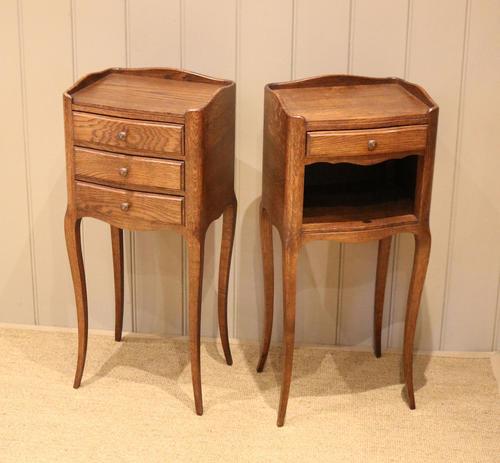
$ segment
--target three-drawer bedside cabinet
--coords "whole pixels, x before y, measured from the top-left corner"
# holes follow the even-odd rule
[[[415,238],[415,256],[408,297],[404,336],[403,368],[409,407],[415,408],[412,367],[414,337],[422,290],[430,253],[429,215],[438,114],[438,107],[424,90],[418,86],[397,78],[372,78],[338,75],[268,85],[265,90],[263,174],[261,212],[261,242],[264,268],[265,318],[263,347],[257,370],[261,372],[267,359],[272,329],[274,295],[272,225],[279,231],[282,244],[283,288],[283,374],[277,424],[281,426],[284,422],[291,381],[295,330],[297,257],[302,244],[312,240],[337,240],[341,242],[358,242],[378,239],[378,250],[374,310],[374,350],[377,357],[381,356],[381,336],[384,295],[392,235],[411,232]]]
[[[80,387],[87,349],[88,315],[84,265],[82,254],[80,227],[82,217],[92,217],[110,223],[115,291],[115,340],[122,340],[124,274],[123,265],[123,230],[147,230],[170,229],[182,235],[186,240],[188,252],[189,298],[189,329],[192,378],[196,412],[201,415],[203,411],[200,372],[200,322],[205,232],[211,222],[223,215],[223,225],[218,284],[218,311],[221,340],[227,364],[232,363],[228,339],[227,318],[227,290],[235,226],[237,204],[234,189],[235,86],[232,81],[215,79],[184,71],[163,68],[143,69],[115,69],[86,75],[64,94],[68,205],[65,217],[65,233],[75,293],[78,325],[78,356],[74,387]]]

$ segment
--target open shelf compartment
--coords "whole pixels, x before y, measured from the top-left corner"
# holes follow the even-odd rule
[[[372,165],[359,165],[347,163],[313,163],[305,166],[304,188],[303,223],[304,229],[314,229],[316,225],[332,224],[332,229],[350,230],[374,228],[392,223],[396,224],[416,222],[415,207],[415,196],[418,160],[419,156],[411,155],[400,159],[391,159]]]

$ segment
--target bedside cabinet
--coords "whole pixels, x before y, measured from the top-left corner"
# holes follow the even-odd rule
[[[404,337],[404,375],[410,409],[415,408],[412,368],[413,346],[418,310],[430,252],[429,215],[438,114],[438,107],[422,88],[400,79],[347,76],[326,76],[297,81],[268,85],[265,90],[264,149],[261,215],[261,240],[264,270],[265,312],[264,340],[258,371],[262,371],[268,354],[272,328],[274,287],[273,272],[272,224],[278,229],[282,243],[284,326],[283,353],[283,377],[278,416],[278,427],[284,424],[290,386],[294,345],[297,257],[301,244],[313,240],[335,240],[352,243],[378,239],[378,255],[374,309],[374,354],[380,357],[383,302],[392,235],[405,232],[415,235],[415,256],[408,298]]]
[[[65,219],[65,233],[75,292],[78,324],[78,356],[74,387],[80,387],[86,356],[88,323],[86,286],[81,244],[80,225],[82,217],[91,217],[110,223],[115,289],[115,340],[121,340],[123,316],[123,230],[147,230],[170,229],[182,235],[187,241],[189,274],[189,329],[192,377],[196,412],[201,415],[203,411],[200,372],[200,321],[205,233],[210,223],[223,214],[223,226],[219,273],[218,315],[222,344],[227,363],[232,364],[227,331],[227,291],[236,215],[236,200],[234,189],[235,83],[174,69],[110,69],[85,76],[64,94],[68,204]]]

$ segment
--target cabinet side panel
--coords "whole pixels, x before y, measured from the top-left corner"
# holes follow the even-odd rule
[[[231,0],[213,0],[209,2],[202,2],[195,0],[183,0],[183,49],[182,64],[185,69],[215,77],[236,80],[237,16],[238,2]],[[222,219],[218,219],[209,226],[205,239],[204,271],[203,286],[203,302],[201,328],[202,336],[218,337],[217,304],[218,274],[220,249],[222,231]],[[234,288],[235,268],[232,264],[229,283],[228,296],[228,323],[230,336],[233,332],[234,296]],[[224,174],[233,177],[235,171],[227,166],[228,171]],[[207,165],[212,163],[212,159],[207,159]],[[214,119],[215,128],[220,124]],[[226,120],[234,120],[233,115]],[[206,140],[214,144],[215,140]]]
[[[287,129],[286,116],[275,94],[266,87],[264,106],[263,149],[262,195],[262,206],[267,210],[274,225],[281,229],[283,222],[283,213],[285,198],[285,180]]]
[[[205,179],[203,185],[203,200],[202,209],[203,221],[207,224],[221,215],[224,207],[234,199],[234,157],[235,135],[235,85],[224,88],[205,109],[203,118],[204,156],[203,166]]]

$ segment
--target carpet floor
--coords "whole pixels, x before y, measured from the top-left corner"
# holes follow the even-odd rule
[[[72,387],[76,350],[76,334],[69,332],[43,331],[0,327],[0,463],[79,462],[344,462],[500,462],[500,404],[498,390],[489,358],[453,358],[417,355],[415,359],[416,411],[410,411],[405,403],[400,377],[401,356],[388,353],[378,360],[369,353],[319,348],[296,348],[294,371],[285,427],[277,428],[275,424],[279,394],[280,366],[279,349],[272,350],[265,373],[255,373],[258,351],[257,345],[237,344],[232,345],[234,364],[231,368],[225,365],[219,345],[211,342],[202,343],[202,378],[205,412],[201,418],[194,413],[187,341],[152,337],[126,336],[122,343],[115,343],[111,336],[96,334],[90,336],[87,363],[81,388],[75,391]]]

